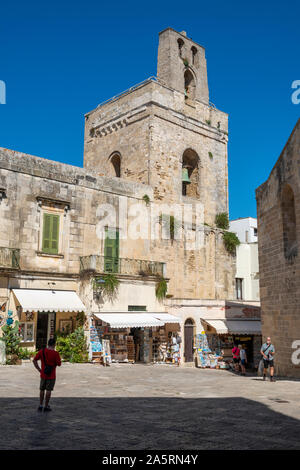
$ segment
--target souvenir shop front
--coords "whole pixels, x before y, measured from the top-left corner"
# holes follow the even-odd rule
[[[86,310],[85,306],[75,291],[40,289],[12,289],[12,294],[10,300],[10,307],[13,314],[13,319],[19,321],[21,341],[21,346],[33,350],[37,350],[46,347],[49,339],[54,337],[55,332],[70,333],[75,329],[79,320]]]
[[[260,358],[260,352],[262,336],[261,335],[261,324],[260,320],[253,320],[235,319],[229,320],[213,319],[201,319],[203,327],[202,333],[199,337],[198,346],[196,344],[197,354],[200,358],[200,363],[206,367],[213,364],[214,368],[229,368],[232,361],[232,348],[236,345],[241,344],[246,351],[247,357],[247,367],[254,370],[258,365]]]
[[[180,332],[180,319],[172,315],[164,313],[153,313],[139,312],[131,313],[123,312],[121,313],[95,313],[91,319],[90,330],[90,355],[93,362],[107,363],[114,362],[170,363],[180,365],[180,360],[181,339]]]

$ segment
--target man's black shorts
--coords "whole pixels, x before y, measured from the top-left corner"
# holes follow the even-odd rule
[[[42,391],[46,390],[47,391],[53,391],[56,379],[45,379],[41,378],[40,383],[40,390]]]
[[[235,363],[239,363],[239,358],[233,358],[233,362]]]
[[[267,369],[270,365],[270,367],[274,367],[274,360],[267,360],[265,359],[263,360],[264,364],[264,368]]]

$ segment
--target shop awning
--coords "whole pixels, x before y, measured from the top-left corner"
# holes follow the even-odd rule
[[[181,323],[182,321],[180,318],[175,316],[171,314],[165,313],[157,313],[159,314],[153,313],[152,315],[159,320],[165,323]]]
[[[55,312],[79,312],[87,310],[78,296],[75,291],[46,290],[28,289],[13,289],[13,293],[22,307],[23,311]]]
[[[200,319],[202,320],[215,329],[218,334],[229,334],[227,333],[236,334],[252,334],[261,335],[261,321],[257,320],[222,320]]]
[[[147,313],[125,313],[95,313],[94,315],[106,323],[112,328],[120,328],[143,327],[150,327],[163,326],[164,322],[161,321],[154,317],[153,314]]]

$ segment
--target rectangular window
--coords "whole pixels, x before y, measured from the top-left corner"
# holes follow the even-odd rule
[[[115,273],[119,272],[119,229],[114,229],[106,228],[105,232],[104,257],[104,272],[111,272]]]
[[[54,214],[44,213],[43,220],[43,229],[42,250],[44,253],[53,254],[58,254],[59,250],[59,229],[60,215]]]
[[[242,300],[243,298],[242,286],[243,280],[242,278],[236,278],[236,297],[238,300]]]
[[[129,305],[128,308],[129,313],[131,311],[146,311],[146,306],[139,306],[133,305]]]
[[[254,236],[257,236],[257,228],[252,229],[254,230]]]
[[[20,328],[20,333],[21,341],[24,342],[34,342],[34,323],[32,322],[25,322],[19,324]]]

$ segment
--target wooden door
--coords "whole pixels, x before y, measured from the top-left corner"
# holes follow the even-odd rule
[[[184,327],[184,354],[185,362],[193,362],[193,339],[194,325],[190,323],[186,323]]]
[[[47,346],[48,328],[48,313],[44,313],[44,312],[40,313],[39,311],[38,316],[37,323],[36,344],[36,349],[39,350]]]

